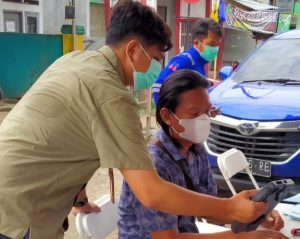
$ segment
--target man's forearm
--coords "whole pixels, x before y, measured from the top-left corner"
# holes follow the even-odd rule
[[[134,179],[131,179],[131,175],[127,175],[127,172],[121,171],[129,184],[129,185],[141,203],[148,207],[171,214],[182,215],[198,215],[205,218],[216,219],[226,222],[231,221],[228,217],[231,211],[229,199],[223,199],[197,193],[178,186],[163,180],[159,177],[152,176],[150,170],[149,173],[145,172],[144,179],[139,181],[134,180],[134,184],[129,183]]]
[[[262,214],[266,207],[265,203],[256,203],[249,201],[249,197],[255,193],[248,191],[239,194],[229,199],[223,199],[193,192],[161,179],[155,171],[131,170],[120,170],[131,189],[144,206],[158,210],[167,213],[178,215],[189,215],[198,216],[226,223],[230,223],[234,220],[238,220],[242,222],[250,222],[256,219]]]
[[[196,193],[168,182],[164,181],[162,183],[162,188],[156,188],[157,192],[152,193],[157,195],[158,204],[154,205],[155,209],[178,215],[199,215],[202,217],[213,220],[218,220],[219,222],[230,223],[232,220],[231,216],[232,214],[232,204],[229,199],[218,198],[203,194]]]

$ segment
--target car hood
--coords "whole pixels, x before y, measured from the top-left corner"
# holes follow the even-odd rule
[[[220,107],[222,114],[228,116],[240,119],[256,120],[263,121],[299,120],[300,120],[300,85],[284,85],[269,83],[264,83],[258,84],[258,82],[244,83],[236,83],[230,78],[213,88],[210,92],[210,96],[212,103]]]

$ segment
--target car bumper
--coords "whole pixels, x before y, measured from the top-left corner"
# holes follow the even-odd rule
[[[240,174],[236,176],[235,176],[230,179],[230,181],[237,192],[239,192],[243,190],[254,189],[254,186],[247,174],[243,175],[244,174]],[[232,195],[228,186],[222,175],[217,171],[213,171],[213,175],[216,182],[218,186],[219,195],[223,197],[227,197]],[[259,186],[262,187],[270,181],[284,179],[282,178],[270,178],[264,178],[258,177],[260,178],[256,178],[256,180]],[[291,194],[293,194],[300,193],[300,178],[292,178],[295,183],[295,187],[294,185],[291,190]]]

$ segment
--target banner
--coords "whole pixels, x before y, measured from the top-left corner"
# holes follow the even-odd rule
[[[214,0],[212,10],[210,14],[210,18],[214,20],[215,22],[219,22],[218,16],[218,12],[219,2],[218,0]]]
[[[278,21],[278,25],[277,32],[280,33],[285,32],[290,30],[291,18],[291,14],[280,14],[279,17]]]
[[[296,29],[300,29],[300,15],[298,15],[297,18]]]
[[[300,2],[296,2],[295,5],[294,10],[294,14],[299,15],[300,15]]]
[[[277,24],[278,12],[273,10],[248,11],[244,10],[239,7],[226,2],[226,16],[225,27],[236,29],[252,31],[266,33],[275,33],[277,28]]]

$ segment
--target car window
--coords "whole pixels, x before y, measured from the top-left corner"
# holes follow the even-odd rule
[[[262,46],[243,63],[238,70],[234,76],[234,80],[238,82],[251,81],[260,81],[282,79],[300,80],[300,39],[274,39],[268,41]]]

